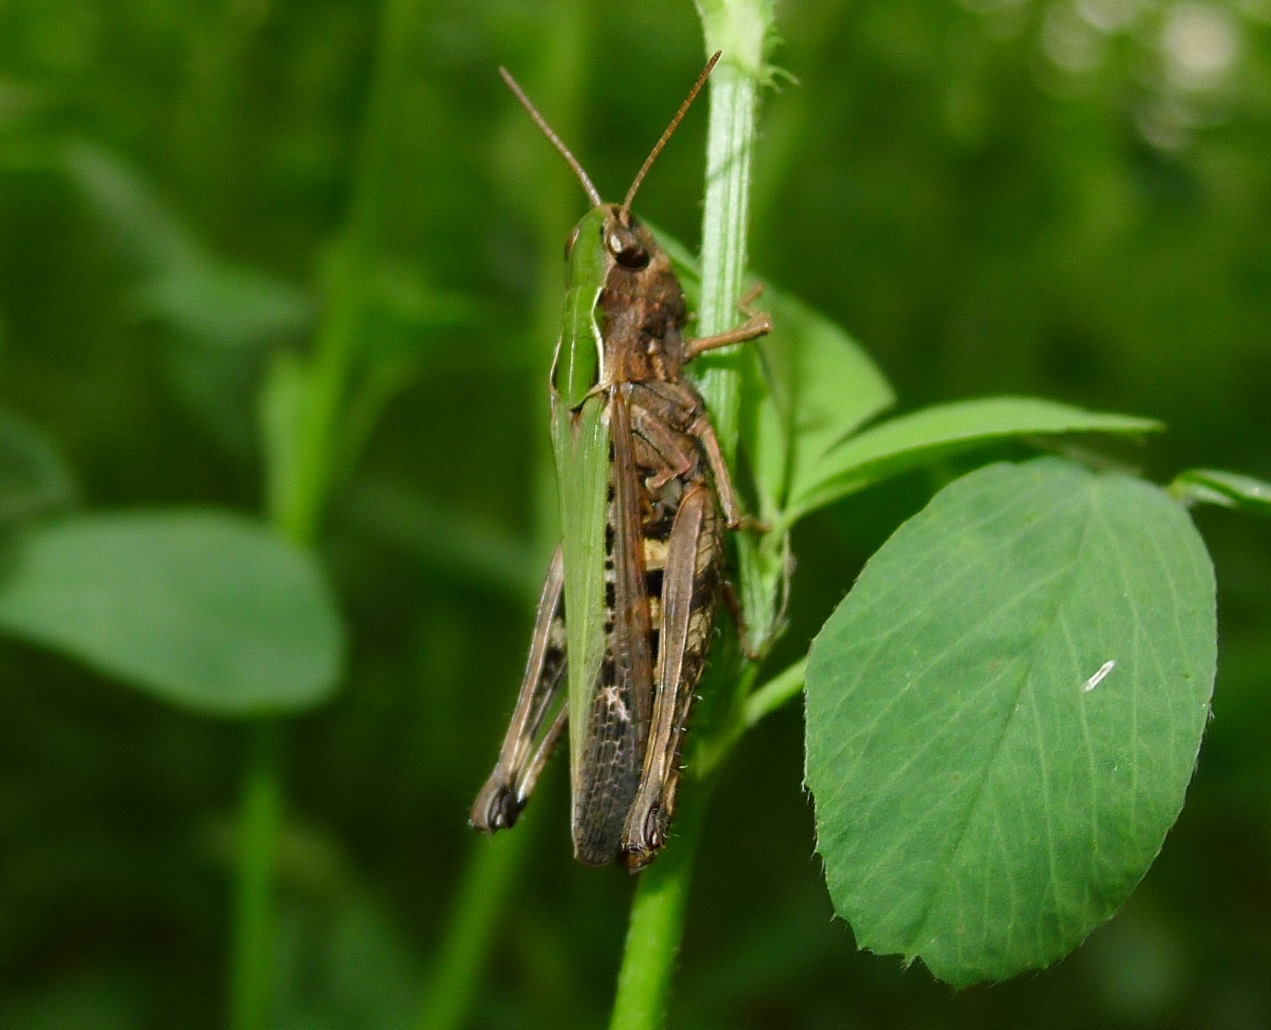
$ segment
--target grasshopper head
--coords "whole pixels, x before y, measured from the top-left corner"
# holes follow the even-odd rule
[[[648,266],[652,256],[652,238],[627,210],[612,204],[604,221],[603,238],[605,249],[617,265],[627,270],[638,271]]]
[[[599,238],[605,252],[620,267],[630,270],[639,270],[647,267],[656,248],[650,235],[628,211],[617,205],[600,205],[574,226],[566,242],[565,257],[567,263],[572,262],[581,234],[586,231],[596,229],[597,214],[601,216]]]
[[[676,381],[685,360],[680,330],[688,317],[683,292],[670,261],[651,233],[624,206],[606,205],[595,209],[580,225],[584,241],[588,232],[594,233],[591,242],[606,265],[603,284],[596,296],[595,324],[600,327],[603,349],[601,364],[604,382],[646,382],[652,380]],[[570,267],[577,261],[577,250]]]

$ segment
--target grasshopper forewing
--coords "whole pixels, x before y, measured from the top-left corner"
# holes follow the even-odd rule
[[[514,825],[565,722],[570,722],[572,815],[575,856],[587,864],[618,862],[635,872],[651,861],[666,839],[679,781],[679,756],[693,698],[709,649],[725,561],[721,526],[738,527],[742,516],[703,400],[681,372],[684,363],[706,350],[752,339],[770,331],[769,317],[755,313],[733,331],[693,341],[682,338],[689,312],[669,259],[629,209],[650,165],[677,126],[718,58],[715,54],[639,172],[621,205],[604,204],[580,165],[505,71],[504,78],[543,132],[569,163],[595,206],[574,229],[567,250],[570,282],[563,330],[552,370],[553,435],[562,504],[563,547],[557,549],[541,596],[526,673],[496,767],[475,801],[472,826],[489,832]]]

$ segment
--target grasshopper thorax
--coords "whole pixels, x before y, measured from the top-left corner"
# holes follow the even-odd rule
[[[643,225],[623,207],[608,206],[601,227],[601,242],[606,260],[605,280],[596,300],[595,315],[603,344],[602,363],[607,384],[678,380],[685,358],[681,332],[688,314],[683,291],[667,254]]]
[[[573,229],[566,247],[569,285],[564,324],[554,360],[550,382],[569,407],[575,410],[596,388],[607,388],[621,383],[677,380],[685,358],[681,330],[687,320],[687,304],[670,260],[651,234],[624,206],[602,203],[588,212]]]

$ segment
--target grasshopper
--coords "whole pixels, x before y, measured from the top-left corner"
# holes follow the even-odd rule
[[[542,591],[525,675],[496,766],[474,803],[470,820],[475,829],[492,832],[515,824],[564,725],[570,728],[572,823],[575,858],[591,866],[616,862],[636,873],[653,859],[666,840],[679,782],[681,743],[713,632],[715,610],[724,582],[721,520],[732,529],[743,519],[726,464],[701,396],[681,374],[684,365],[705,351],[753,339],[771,330],[769,316],[744,310],[748,320],[731,331],[694,340],[681,335],[688,318],[684,294],[667,255],[631,213],[633,198],[656,157],[674,132],[720,56],[716,52],[638,172],[621,205],[605,203],[582,167],[505,69],[499,71],[512,92],[576,175],[594,208],[575,226],[566,247],[569,278],[565,319],[551,371],[552,424],[563,530]]]

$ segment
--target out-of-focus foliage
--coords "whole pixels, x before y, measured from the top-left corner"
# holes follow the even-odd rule
[[[261,384],[292,352],[306,354],[351,247],[364,256],[361,346],[379,359],[342,447],[367,435],[365,457],[336,488],[321,547],[350,627],[349,673],[339,698],[290,732],[288,826],[282,845],[282,1025],[401,1026],[410,1020],[473,840],[463,822],[511,708],[552,523],[545,380],[561,301],[559,250],[586,201],[496,78],[497,64],[513,68],[608,196],[623,189],[702,60],[691,4],[239,3],[197,5],[10,0],[0,22],[0,416],[22,429],[22,487],[5,520],[73,502],[90,509],[196,504],[262,510]],[[1163,482],[1193,465],[1271,476],[1267,391],[1271,367],[1271,9],[1264,0],[861,0],[784,5],[777,62],[796,77],[768,99],[756,169],[752,253],[758,271],[845,326],[891,378],[902,409],[997,392],[1046,396],[1090,409],[1138,412],[1169,425],[1143,450],[1117,453]],[[1271,550],[1260,522],[1211,508],[1197,517],[1219,574],[1220,654],[1213,720],[1181,821],[1127,909],[1055,971],[953,998],[922,971],[859,953],[830,913],[813,847],[796,711],[782,712],[745,741],[718,789],[701,850],[672,1020],[679,1026],[1264,1026],[1271,1022],[1266,903],[1271,815]],[[6,638],[0,647],[0,1026],[215,1026],[223,1002],[230,836],[241,752],[235,729],[168,708],[70,662]],[[597,1025],[609,1003],[631,884],[570,863],[563,778],[554,767],[523,822],[533,845],[477,1007],[477,1026]],[[847,501],[801,526],[788,647],[799,653],[867,556],[938,484],[915,477]],[[637,206],[680,239],[695,240],[704,117],[695,111],[654,169]]]
[[[338,615],[326,584],[310,553],[291,547],[261,524],[209,510],[91,515],[61,520],[5,535],[8,562],[0,586],[0,628],[6,634],[50,646],[104,672],[152,691],[163,699],[207,714],[270,715],[314,706],[329,699],[338,679],[342,646]]]

